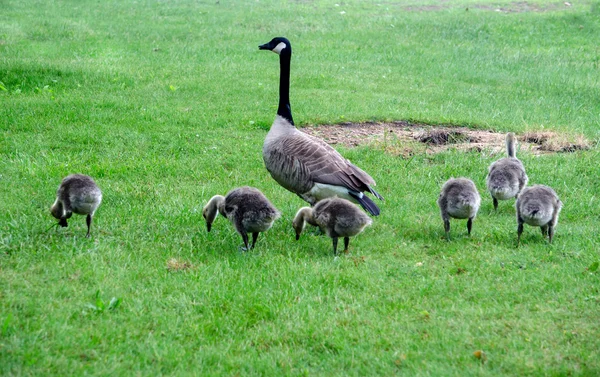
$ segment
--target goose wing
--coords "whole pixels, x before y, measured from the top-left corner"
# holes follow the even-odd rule
[[[309,191],[314,185],[310,172],[306,165],[299,159],[295,156],[287,153],[285,147],[280,143],[276,143],[268,148],[264,148],[263,153],[263,158],[267,169],[275,180],[283,187],[288,190],[297,194],[301,194]]]
[[[278,154],[280,164],[277,170],[287,176],[294,176],[295,188],[302,186],[300,193],[310,190],[315,183],[319,183],[345,187],[356,192],[375,191],[368,185],[375,185],[375,181],[365,172],[340,155],[336,150],[323,141],[317,138],[296,130],[280,140],[279,148],[275,148]]]

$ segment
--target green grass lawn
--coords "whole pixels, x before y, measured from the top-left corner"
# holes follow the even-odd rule
[[[595,376],[600,374],[600,233],[600,150],[600,2],[490,1],[288,1],[36,1],[0,0],[0,375],[379,375],[436,376],[505,375]],[[277,110],[279,68],[277,55],[257,49],[274,36],[287,36],[293,45],[291,103],[297,125],[365,121],[410,120],[519,133],[543,130],[584,135],[593,145],[589,151],[538,156],[520,151],[531,182],[553,186],[564,203],[553,245],[542,239],[539,229],[526,226],[521,245],[517,250],[514,202],[501,202],[497,214],[484,187],[487,168],[499,155],[451,150],[440,154],[401,158],[378,147],[338,148],[342,154],[371,174],[385,200],[373,225],[351,241],[351,255],[333,258],[330,238],[307,233],[296,243],[290,220],[304,202],[275,183],[262,164],[262,142]],[[244,185],[257,186],[284,214],[248,254],[237,251],[242,240],[222,217],[208,234],[200,211],[210,196]],[[87,240],[84,216],[74,216],[68,228],[49,229],[55,222],[48,211],[62,177],[77,172],[93,176],[105,195]],[[442,183],[454,175],[473,178],[482,196],[482,206],[469,239],[465,221],[452,221],[452,241],[447,243],[436,202]]]

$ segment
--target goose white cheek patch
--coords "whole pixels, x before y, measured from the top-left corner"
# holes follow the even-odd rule
[[[286,47],[286,44],[284,42],[280,42],[272,51],[278,54]]]

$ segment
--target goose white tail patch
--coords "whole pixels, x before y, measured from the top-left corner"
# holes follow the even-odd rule
[[[316,201],[331,197],[338,197],[342,198],[356,202],[356,200],[348,193],[348,189],[344,187],[331,185],[327,184],[316,183],[308,193],[304,194],[317,200]],[[363,193],[360,193],[361,198],[362,197]]]
[[[272,51],[278,54],[280,54],[283,49],[287,47],[287,46],[284,42],[280,42]]]

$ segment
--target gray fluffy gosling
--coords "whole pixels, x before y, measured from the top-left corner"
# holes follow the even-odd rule
[[[280,217],[280,213],[264,195],[261,191],[252,187],[244,186],[230,191],[225,197],[218,195],[212,197],[203,209],[203,216],[206,221],[208,233],[211,231],[212,224],[219,213],[228,219],[233,225],[236,230],[242,237],[244,244],[243,250],[248,250],[248,233],[252,233],[252,243],[250,248],[254,248],[259,232],[264,232],[270,229],[276,219]]]
[[[322,199],[330,197],[341,197],[360,204],[366,211],[375,216],[379,215],[380,209],[365,193],[369,193],[383,201],[382,196],[374,189],[375,181],[371,176],[345,158],[333,148],[322,140],[299,131],[294,125],[289,97],[290,81],[290,65],[292,53],[292,47],[288,39],[278,37],[265,44],[258,46],[262,50],[270,50],[278,54],[280,59],[280,71],[279,104],[276,117],[265,139],[263,146],[263,157],[266,168],[274,179],[284,188],[296,194],[311,205]]]
[[[475,185],[470,179],[464,178],[458,178],[454,179],[449,179],[443,186],[437,202],[440,208],[446,234],[446,238],[449,239],[450,225],[450,218],[463,219],[468,219],[467,224],[468,234],[471,234],[473,220],[476,216],[481,202],[480,196]]]
[[[362,232],[364,228],[372,224],[372,220],[354,204],[346,199],[338,198],[327,198],[318,202],[312,207],[303,207],[297,213],[293,221],[293,226],[296,233],[296,240],[298,240],[307,222],[312,225],[317,226],[333,240],[333,247],[334,255],[337,255],[337,245],[339,237],[344,237],[344,253],[348,252],[349,238]]]
[[[514,133],[508,133],[506,136],[506,145],[508,157],[500,159],[490,165],[486,181],[487,188],[491,195],[493,200],[494,209],[497,210],[498,204],[498,200],[507,200],[516,197],[522,189],[526,186],[528,179],[522,162],[516,158],[516,152],[515,148],[516,140]]]
[[[544,237],[548,236],[550,244],[552,242],[554,231],[558,221],[558,217],[562,207],[562,203],[553,189],[547,186],[541,185],[536,185],[522,190],[517,199],[516,203],[518,230],[518,234],[517,247],[520,243],[520,240],[523,229],[523,223],[533,226],[539,226]]]
[[[86,221],[88,229],[86,237],[90,237],[90,230],[93,217],[102,200],[102,195],[101,191],[92,178],[88,176],[79,174],[72,174],[63,179],[57,191],[57,198],[50,210],[52,215],[59,220],[58,224],[63,227],[68,227],[67,221],[74,213],[82,215],[86,215]]]

